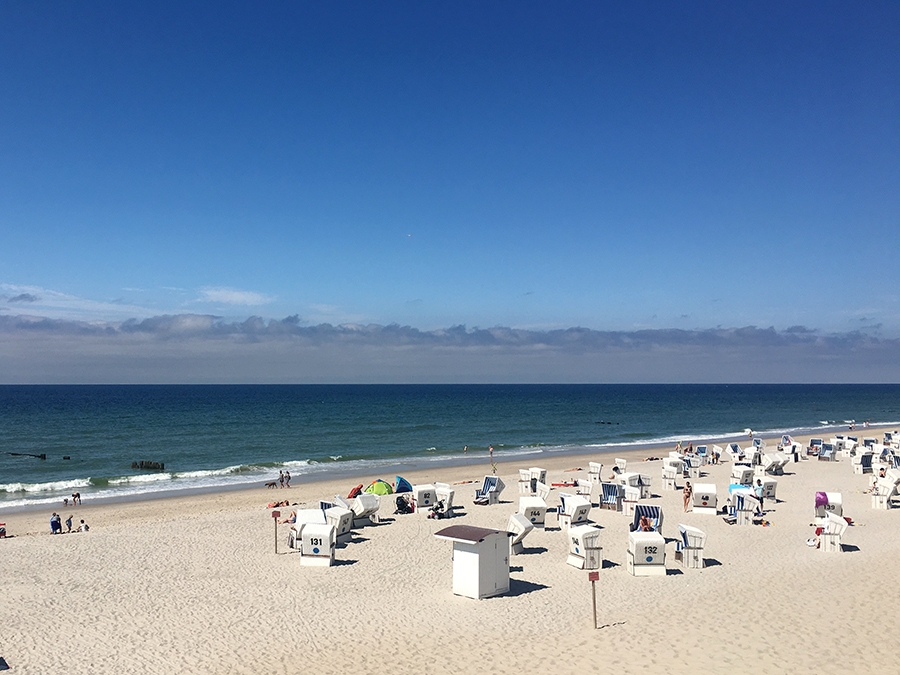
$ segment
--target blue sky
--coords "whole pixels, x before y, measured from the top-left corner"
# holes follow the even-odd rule
[[[0,9],[0,346],[0,381],[472,381],[817,380],[896,381],[900,378],[900,265],[900,3],[522,3],[149,3],[79,2],[75,3],[5,3]],[[598,335],[625,341],[626,357]],[[435,345],[451,354],[445,364],[429,350]]]

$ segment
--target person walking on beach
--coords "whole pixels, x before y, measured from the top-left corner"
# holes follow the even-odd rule
[[[284,488],[284,486],[285,478],[284,473],[281,469],[279,473],[279,478],[280,488]]]
[[[692,495],[693,490],[690,482],[686,482],[686,483],[683,489],[684,512],[688,512],[688,507],[691,501]]]
[[[285,483],[285,487],[290,488],[290,484],[291,476],[289,472],[290,471],[285,471],[284,478]]]
[[[66,524],[67,529],[67,533],[71,533],[72,527],[72,515],[70,515],[65,522]]]
[[[757,483],[754,487],[754,491],[759,502],[759,515],[761,515],[765,512],[763,511],[764,495],[764,488],[762,484],[761,479],[757,479]]]

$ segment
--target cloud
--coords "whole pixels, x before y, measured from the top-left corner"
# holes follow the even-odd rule
[[[8,301],[10,303],[18,303],[22,302],[29,303],[39,302],[41,298],[39,296],[29,293],[22,293],[9,298]]]
[[[197,300],[200,302],[208,302],[232,305],[249,306],[256,306],[268,304],[274,301],[274,298],[259,293],[224,287],[206,287],[201,289],[201,297]]]
[[[277,321],[256,316],[233,322],[211,314],[176,314],[113,322],[91,322],[0,314],[0,376],[3,382],[570,382],[896,382],[900,376],[900,340],[880,339],[863,332],[826,334],[798,325],[786,331],[748,326],[735,328],[602,331],[578,327],[554,330],[534,330],[510,327],[470,328],[460,325],[429,331],[396,324],[306,324],[297,314]]]
[[[45,318],[78,321],[90,317],[99,321],[119,321],[134,317],[151,317],[159,311],[133,304],[126,304],[119,300],[107,302],[90,300],[69,294],[40,287],[0,283],[0,293],[10,296],[8,302],[28,303],[29,312]]]

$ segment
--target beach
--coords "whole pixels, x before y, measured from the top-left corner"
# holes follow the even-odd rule
[[[629,459],[629,469],[652,476],[652,503],[664,507],[667,576],[638,578],[627,573],[625,563],[630,517],[594,506],[589,519],[601,528],[604,565],[597,583],[598,629],[592,626],[591,585],[586,571],[567,565],[567,533],[552,526],[527,535],[524,554],[511,557],[510,594],[479,600],[452,595],[451,543],[432,536],[437,530],[459,523],[503,530],[518,506],[517,469],[530,466],[522,461],[497,464],[498,473],[507,486],[498,505],[474,506],[472,497],[491,465],[435,468],[403,474],[412,483],[455,482],[454,519],[428,519],[424,514],[394,515],[394,498],[382,498],[379,523],[354,531],[353,541],[337,547],[335,567],[301,567],[299,554],[287,547],[288,525],[275,526],[267,502],[284,499],[312,508],[366,480],[325,480],[274,490],[263,488],[142,501],[48,509],[3,515],[10,538],[0,541],[0,655],[15,673],[337,673],[374,669],[444,674],[483,669],[493,673],[582,672],[588,669],[685,673],[881,672],[893,662],[886,628],[900,597],[894,578],[900,547],[896,510],[873,510],[867,493],[873,476],[853,474],[849,460],[792,462],[778,479],[777,503],[766,502],[768,527],[727,525],[722,516],[683,512],[681,491],[662,491],[660,460],[672,447],[609,454],[540,458],[552,484],[587,477],[588,461],[601,461],[608,480],[615,455]],[[810,548],[815,491],[842,492],[845,515],[854,520],[844,536],[845,552],[836,554]],[[696,526],[708,534],[705,569],[684,569],[674,556],[678,523]],[[51,536],[50,512],[90,524],[90,532]],[[716,483],[722,507],[732,463],[705,467],[701,483]],[[561,487],[555,487],[548,502],[556,506]]]

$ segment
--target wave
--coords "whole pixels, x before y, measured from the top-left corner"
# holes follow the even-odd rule
[[[461,449],[445,450],[431,447],[409,455],[396,454],[376,458],[355,456],[351,454],[330,456],[317,461],[308,459],[242,464],[210,469],[145,473],[130,475],[87,477],[38,483],[0,483],[0,511],[59,504],[75,490],[91,500],[113,500],[150,496],[154,493],[191,491],[250,486],[277,478],[278,470],[287,469],[297,477],[304,476],[313,478],[345,474],[378,477],[406,468],[437,467],[454,463],[476,464],[489,459],[488,448],[471,449],[466,455]],[[749,430],[739,430],[729,433],[704,433],[652,436],[646,433],[627,432],[602,443],[529,444],[517,445],[494,444],[494,459],[506,461],[549,454],[588,452],[610,453],[618,448],[654,447],[690,441],[697,445],[706,442],[730,442],[748,438]],[[785,434],[798,436],[822,433],[823,425],[754,431],[754,437],[779,437]],[[900,422],[890,422],[870,425],[870,429],[897,427]],[[847,425],[827,424],[836,431]]]

